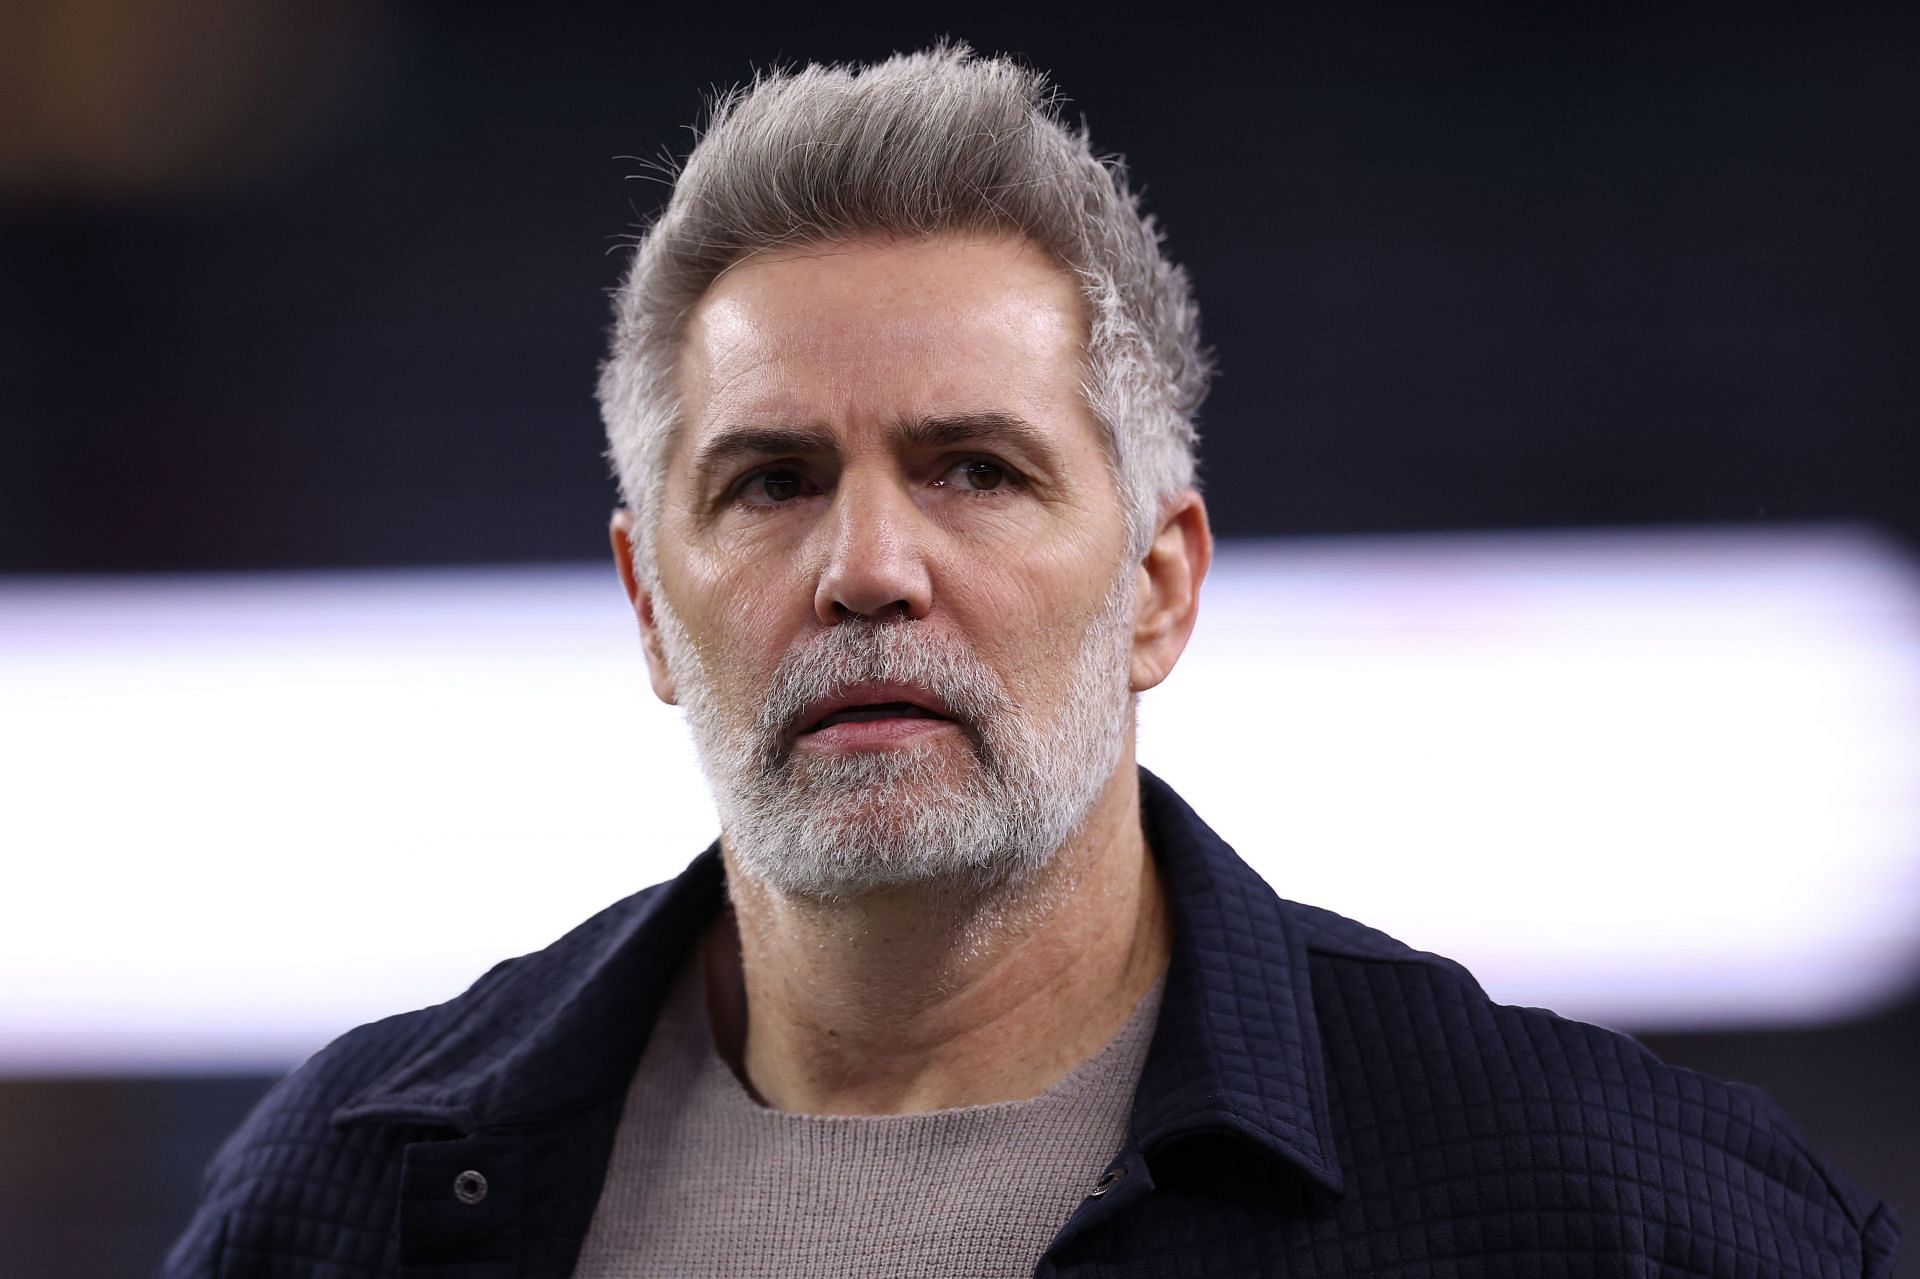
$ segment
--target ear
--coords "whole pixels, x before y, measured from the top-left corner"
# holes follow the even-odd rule
[[[664,703],[677,705],[677,693],[655,618],[652,593],[641,583],[635,569],[634,544],[634,519],[630,509],[622,507],[615,510],[610,521],[609,532],[618,575],[638,622],[653,691]]]
[[[1196,491],[1188,488],[1164,508],[1159,529],[1139,568],[1129,687],[1136,693],[1155,687],[1166,678],[1184,650],[1196,621],[1200,586],[1211,563],[1213,544],[1204,502]]]

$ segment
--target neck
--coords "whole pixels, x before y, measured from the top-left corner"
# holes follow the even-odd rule
[[[773,1109],[814,1114],[900,1114],[1036,1097],[1111,1040],[1163,969],[1170,950],[1170,927],[1160,882],[1141,829],[1137,777],[1129,750],[1084,823],[1037,876],[990,894],[963,898],[942,887],[907,887],[829,903],[785,897],[739,872],[731,854],[726,858],[731,902],[707,936],[710,1009],[720,1050],[749,1088]]]

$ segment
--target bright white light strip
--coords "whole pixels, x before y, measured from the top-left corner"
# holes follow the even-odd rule
[[[1890,996],[1920,963],[1920,585],[1888,546],[1856,530],[1793,534],[1486,536],[1224,545],[1191,651],[1166,687],[1143,700],[1141,758],[1173,782],[1283,894],[1342,911],[1469,964],[1496,997],[1632,1027],[1801,1020],[1842,1014]],[[0,1072],[282,1068],[355,1022],[453,996],[496,959],[538,947],[613,899],[674,873],[710,840],[715,819],[677,713],[654,702],[610,567],[0,582]]]

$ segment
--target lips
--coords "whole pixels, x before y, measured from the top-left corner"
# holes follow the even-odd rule
[[[851,707],[825,716],[815,726],[815,730],[824,729],[837,724],[889,718],[922,718],[937,719],[946,718],[910,703],[896,702],[867,706]]]
[[[840,724],[886,719],[915,718],[951,721],[954,717],[943,701],[925,690],[898,684],[864,684],[850,687],[831,696],[811,703],[802,714],[798,735],[804,735]]]

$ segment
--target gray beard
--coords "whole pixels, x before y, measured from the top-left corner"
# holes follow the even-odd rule
[[[741,871],[785,895],[835,901],[890,887],[925,885],[971,899],[1031,880],[1084,823],[1122,756],[1134,702],[1127,678],[1131,651],[1132,573],[1121,573],[1087,631],[1062,703],[1050,718],[1019,704],[991,671],[962,646],[938,639],[911,621],[845,620],[787,654],[776,670],[757,716],[747,725],[723,712],[691,638],[659,592],[654,597],[657,626],[733,858]],[[911,683],[941,698],[967,736],[973,750],[957,762],[950,742],[826,757],[795,754],[787,743],[805,707],[854,683]]]

